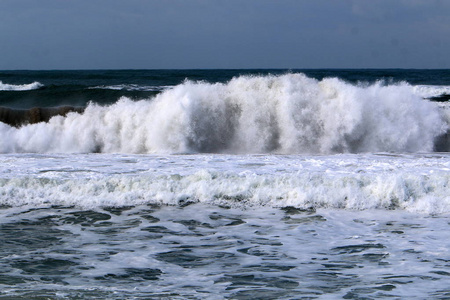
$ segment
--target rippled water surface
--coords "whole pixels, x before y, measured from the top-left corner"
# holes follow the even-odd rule
[[[157,206],[153,205],[87,210],[63,207],[42,208],[4,207],[0,210],[0,299],[85,298],[99,298],[120,299],[126,298],[219,299],[225,298],[242,299],[266,298],[297,299],[331,298],[368,299],[385,297],[400,298],[431,298],[444,299],[450,297],[450,240],[448,215],[426,216],[400,211],[385,211],[301,210],[293,208],[260,208],[233,209],[203,204],[194,204],[185,206]]]

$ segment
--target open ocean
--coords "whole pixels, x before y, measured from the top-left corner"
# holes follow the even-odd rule
[[[381,299],[450,299],[450,70],[100,70],[96,71],[0,71],[0,299]]]

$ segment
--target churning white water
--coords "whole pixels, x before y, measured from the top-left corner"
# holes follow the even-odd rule
[[[211,299],[296,298],[300,295],[309,298],[373,298],[446,299],[450,293],[448,285],[450,193],[450,155],[445,153],[412,154],[261,155],[194,154],[190,155],[95,154],[0,154],[0,269],[0,296],[8,298],[96,298],[119,299],[130,298]]]
[[[381,209],[386,210],[398,209],[430,215],[450,212],[450,195],[447,190],[450,185],[450,162],[448,154],[418,154],[402,155],[380,154],[352,154],[324,156],[287,155],[222,155],[212,154],[176,155],[70,154],[49,155],[33,154],[10,154],[0,156],[1,169],[0,176],[0,205],[13,206],[74,206],[86,209],[112,206],[117,207],[147,204],[182,205],[198,202],[220,206],[249,208],[262,206],[273,207],[292,207],[307,209],[329,208],[351,210]]]
[[[206,152],[229,153],[278,153],[289,154],[310,153],[317,154],[379,152],[406,152],[433,151],[435,139],[449,129],[445,113],[434,103],[424,100],[417,93],[412,86],[406,83],[387,85],[380,82],[370,85],[352,85],[336,78],[327,78],[320,81],[298,74],[288,74],[280,76],[243,76],[235,78],[225,84],[187,81],[163,92],[151,99],[138,101],[122,98],[114,105],[102,106],[93,103],[88,106],[83,114],[71,113],[64,117],[60,116],[52,118],[49,123],[41,123],[14,128],[0,122],[0,153],[21,152],[47,153],[52,152],[87,153],[91,152],[122,153],[199,153]]]

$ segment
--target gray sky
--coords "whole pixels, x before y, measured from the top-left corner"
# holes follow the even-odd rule
[[[210,68],[450,68],[450,1],[445,0],[228,0],[27,0],[0,0],[0,69],[102,69],[133,68],[137,69]]]

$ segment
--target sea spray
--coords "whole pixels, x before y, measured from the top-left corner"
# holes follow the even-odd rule
[[[234,78],[226,83],[213,83],[186,81],[147,100],[136,101],[123,97],[113,105],[103,106],[93,103],[89,104],[83,114],[73,113],[52,118],[48,123],[35,124],[14,128],[4,125],[0,126],[0,152],[44,152],[167,153],[282,153],[286,154],[315,153],[319,154],[377,152],[426,152],[433,151],[435,139],[448,130],[448,125],[436,104],[422,99],[408,83],[386,85],[382,81],[369,85],[348,83],[336,78],[326,78],[320,81],[301,74],[286,74],[278,76],[242,76]]]

